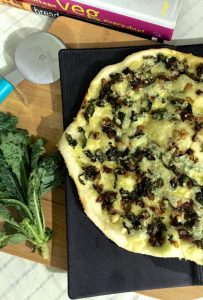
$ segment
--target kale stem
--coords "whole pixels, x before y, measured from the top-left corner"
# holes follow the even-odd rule
[[[43,239],[44,239],[45,234],[44,231],[44,224],[42,224],[43,221],[44,223],[44,218],[42,218],[42,222],[41,222],[40,213],[42,217],[43,212],[42,214],[42,212],[41,203],[39,207],[38,208],[38,203],[40,203],[40,199],[38,199],[38,195],[35,189],[34,189],[33,193],[33,197],[34,201],[33,201],[36,214],[36,221],[38,222],[36,222],[39,232],[40,238]]]
[[[27,191],[28,187],[28,181],[26,171],[25,166],[22,162],[21,167],[21,174],[20,178],[21,177],[19,181],[21,186],[22,191],[25,197],[26,198],[27,198],[26,196],[26,192],[24,191]]]
[[[24,221],[26,225],[27,226],[29,231],[31,232],[37,243],[39,246],[42,242],[42,239],[40,239],[37,233],[34,229],[32,225],[29,224],[29,222],[27,222],[26,218]]]
[[[44,243],[44,244],[39,247],[41,248],[39,248],[43,259],[48,260],[50,257],[50,252],[49,254],[50,251],[49,250],[48,243]]]

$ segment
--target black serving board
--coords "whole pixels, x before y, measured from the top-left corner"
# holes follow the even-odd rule
[[[203,284],[202,271],[202,267],[188,261],[173,259],[165,259],[132,253],[120,248],[106,237],[86,216],[81,206],[75,185],[71,178],[67,176],[66,184],[67,218],[68,261],[68,289],[69,297],[73,299],[84,297],[139,290]],[[64,129],[73,120],[81,104],[90,82],[100,70],[102,68],[107,65],[116,63],[122,60],[128,55],[134,52],[153,47],[147,46],[143,47],[114,48],[102,49],[69,49],[60,51],[59,56],[63,107],[64,125]],[[179,51],[191,52],[199,56],[203,55],[203,45],[177,47]],[[165,47],[163,45],[152,48]]]

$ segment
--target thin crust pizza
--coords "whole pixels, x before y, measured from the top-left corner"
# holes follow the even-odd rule
[[[91,83],[77,116],[64,133],[59,143],[59,149],[65,160],[70,175],[75,182],[82,205],[86,214],[106,236],[119,246],[132,252],[161,257],[175,257],[193,261],[203,266],[203,58],[165,48],[163,49],[152,49],[132,54],[117,64],[108,66],[101,70]]]

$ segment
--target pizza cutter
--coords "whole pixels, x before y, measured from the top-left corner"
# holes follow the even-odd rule
[[[56,81],[60,78],[59,66],[58,61],[58,54],[59,50],[66,48],[63,42],[55,36],[49,33],[45,32],[36,32],[30,34],[21,41],[15,52],[15,59],[16,69],[12,72],[4,77],[0,77],[0,103],[13,91],[16,85],[25,79],[37,84],[45,84],[52,83]]]

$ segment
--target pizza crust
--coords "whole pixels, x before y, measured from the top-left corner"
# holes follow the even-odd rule
[[[179,247],[177,248],[169,243],[165,243],[163,247],[150,247],[147,240],[147,234],[141,231],[137,231],[133,236],[129,235],[123,226],[120,219],[113,223],[110,215],[106,211],[102,210],[101,205],[95,201],[95,195],[91,188],[91,184],[81,185],[78,179],[78,176],[81,172],[80,164],[74,149],[68,145],[66,138],[66,133],[73,134],[78,125],[83,127],[85,123],[80,109],[74,121],[68,126],[59,142],[58,147],[66,163],[70,175],[73,179],[76,185],[80,200],[86,214],[93,223],[111,240],[121,247],[132,252],[166,258],[169,257],[177,257],[180,259],[184,258],[184,259],[193,261],[200,265],[203,265],[203,250],[198,248],[191,243],[178,239]],[[97,98],[101,87],[101,80],[104,78],[109,80],[109,74],[120,72],[125,68],[131,66],[131,64],[141,64],[142,58],[150,55],[154,56],[160,53],[169,56],[173,56],[181,60],[186,59],[189,61],[190,65],[195,65],[203,62],[203,58],[196,57],[191,54],[187,54],[179,52],[166,48],[160,49],[152,49],[132,54],[125,58],[122,62],[103,68],[97,75],[90,84],[88,91],[83,101],[82,106],[91,99]]]

